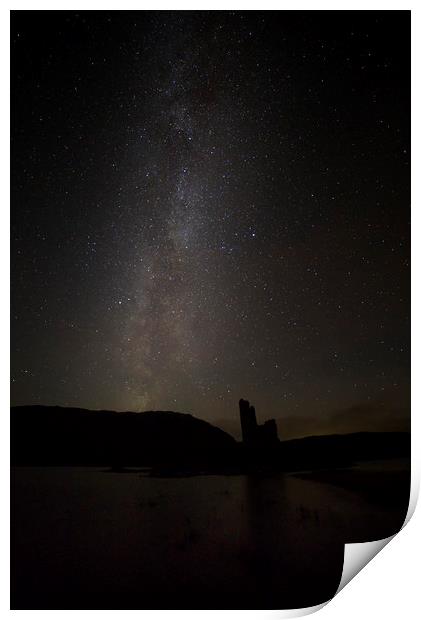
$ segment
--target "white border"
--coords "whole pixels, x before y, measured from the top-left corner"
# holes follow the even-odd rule
[[[357,617],[368,618],[372,616],[395,620],[397,613],[406,618],[416,617],[419,608],[418,593],[419,562],[416,550],[420,549],[421,518],[419,509],[405,528],[392,540],[386,552],[382,552],[365,568],[363,577],[356,578],[320,612],[326,620],[339,617],[345,620]],[[1,168],[3,197],[0,254],[0,268],[3,302],[1,306],[2,347],[0,380],[3,413],[1,417],[2,459],[1,473],[4,502],[1,514],[2,551],[0,569],[0,612],[37,618],[55,618],[62,615],[70,618],[97,617],[116,618],[123,616],[138,616],[139,611],[93,611],[9,612],[9,453],[9,329],[9,216],[7,207],[9,200],[9,22],[8,9],[3,9],[0,14],[0,38],[2,50],[0,65],[5,91],[1,99],[2,113],[2,163]],[[352,3],[326,2],[262,2],[258,4],[248,1],[233,1],[193,2],[189,1],[145,3],[123,0],[117,4],[108,0],[85,0],[83,8],[72,2],[50,2],[10,2],[8,8],[14,10],[240,10],[408,10],[413,7],[405,3],[372,1],[368,2],[356,1]],[[412,323],[412,412],[413,479],[411,491],[418,490],[420,477],[418,418],[413,414],[419,410],[420,400],[418,387],[420,383],[419,366],[416,362],[420,349],[420,329],[416,321]],[[204,620],[217,617],[223,620],[241,618],[247,620],[285,615],[275,611],[156,611],[141,611],[142,619],[153,620],[171,616],[175,620],[200,617]],[[420,271],[420,253],[416,242],[420,229],[420,210],[414,207],[412,215],[413,256],[412,265],[412,317],[420,316],[420,294],[416,276]],[[420,68],[418,39],[420,35],[417,12],[412,10],[413,86],[413,110],[420,109],[419,84],[414,67]],[[413,170],[417,170],[418,157],[419,124],[417,116],[413,113]],[[418,206],[419,188],[417,176],[413,174],[413,204]]]

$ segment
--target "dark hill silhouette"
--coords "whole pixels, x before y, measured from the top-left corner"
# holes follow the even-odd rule
[[[13,464],[68,465],[111,465],[116,468],[126,466],[157,465],[161,466],[204,465],[219,462],[223,463],[232,457],[236,442],[230,435],[206,422],[187,414],[163,411],[137,413],[131,412],[94,411],[69,408],[37,406],[11,407],[11,459]]]
[[[289,470],[320,468],[327,468],[350,465],[359,461],[369,461],[394,458],[410,457],[410,434],[403,432],[362,432],[358,433],[316,436],[312,436],[282,442],[282,459]]]

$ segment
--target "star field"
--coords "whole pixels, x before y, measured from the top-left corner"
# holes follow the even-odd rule
[[[305,425],[339,410],[362,410],[365,417],[382,410],[384,419],[408,416],[409,384],[409,13],[401,12],[145,12],[13,12],[12,27],[12,404],[51,404],[122,410],[166,409],[189,412],[215,423],[236,420],[238,398],[251,398],[261,417],[292,418]]]

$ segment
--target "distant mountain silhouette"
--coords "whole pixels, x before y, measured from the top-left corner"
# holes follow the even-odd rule
[[[156,411],[143,413],[102,411],[44,406],[11,407],[11,462],[15,465],[105,465],[117,469],[133,466],[152,466],[154,473],[168,475],[195,473],[199,471],[243,473],[277,470],[290,471],[311,470],[347,466],[358,461],[403,457],[410,456],[410,434],[394,432],[315,436],[254,446],[237,442],[227,433],[212,425],[189,414]]]
[[[403,432],[361,432],[357,433],[317,436],[306,437],[282,442],[282,459],[289,470],[320,468],[330,468],[345,465],[349,465],[359,461],[369,461],[394,458],[410,457],[410,434]]]

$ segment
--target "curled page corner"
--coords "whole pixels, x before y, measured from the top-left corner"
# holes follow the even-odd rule
[[[344,559],[342,575],[338,588],[334,596],[335,596],[368,564],[409,522],[414,513],[419,495],[419,478],[418,471],[415,467],[411,467],[411,487],[407,513],[401,529],[397,532],[389,537],[375,541],[364,542],[360,543],[348,543],[344,545]],[[277,612],[277,618],[294,618],[309,615],[318,611],[327,605],[333,599],[329,599],[322,603],[311,607],[287,610],[281,610]]]
[[[348,543],[344,545],[344,559],[341,580],[337,590],[333,598],[376,556],[397,534],[394,534],[387,538],[375,541],[360,543]],[[315,606],[300,609],[288,610],[283,610],[277,613],[279,618],[291,618],[305,616],[317,612],[330,602],[331,598],[325,602]]]
[[[335,596],[383,549],[394,537],[397,534],[395,534],[394,534],[389,537],[375,541],[359,543],[349,543],[345,544],[343,569],[340,583],[336,592]]]
[[[352,543],[345,544],[343,569],[340,583],[336,592],[335,596],[387,545],[387,544],[402,530],[400,530],[389,537],[375,541],[359,543]],[[419,490],[419,480],[413,469],[412,471],[410,495],[406,517],[401,529],[405,527],[413,515],[418,500]]]

